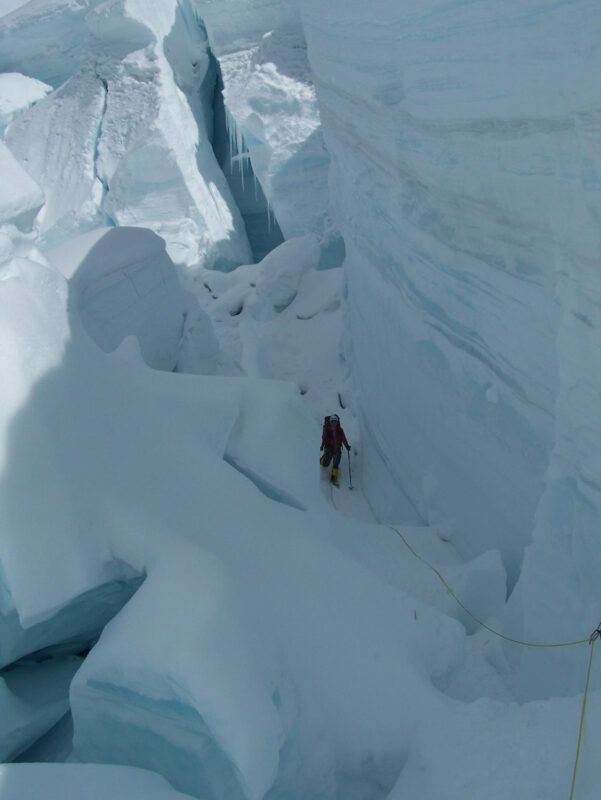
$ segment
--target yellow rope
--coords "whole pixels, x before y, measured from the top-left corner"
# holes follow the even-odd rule
[[[457,596],[446,580],[438,570],[418,553],[414,549],[409,543],[403,534],[396,528],[390,525],[390,529],[394,531],[401,539],[405,545],[414,556],[428,567],[438,578],[459,606],[479,625],[493,634],[507,641],[524,646],[542,648],[553,648],[573,646],[587,643],[589,639],[557,643],[532,643],[513,638],[496,631],[472,613]]]
[[[528,647],[549,648],[564,647],[582,644],[590,642],[590,653],[585,687],[582,704],[576,754],[569,800],[573,800],[582,742],[585,716],[588,698],[595,641],[601,635],[599,629],[588,639],[569,642],[547,644],[526,642],[509,637],[491,628],[471,613],[457,596],[439,571],[418,553],[414,549],[400,531],[393,526],[389,526],[401,539],[412,554],[429,568],[438,577],[449,593],[463,610],[475,621],[481,626],[498,637],[511,642]]]
[[[576,754],[569,800],[573,800],[580,756],[586,710],[588,698],[595,642],[601,635],[601,628],[597,629],[588,639],[557,643],[532,643],[512,638],[493,629],[472,613],[457,596],[439,570],[419,554],[409,543],[404,535],[394,526],[387,526],[397,534],[414,557],[422,562],[436,575],[447,591],[464,611],[479,625],[493,634],[507,641],[523,646],[539,648],[551,648],[566,647],[583,644],[589,642],[591,646],[585,687],[582,704]],[[332,505],[337,509],[334,499],[333,487],[330,485]]]
[[[573,800],[579,761],[586,709],[589,691],[590,678],[593,659],[594,649],[596,638],[591,638],[590,654],[585,688],[583,698],[581,713],[577,747],[570,793],[569,800]]]

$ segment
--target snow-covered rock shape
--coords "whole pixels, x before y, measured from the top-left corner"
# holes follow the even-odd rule
[[[228,268],[251,259],[243,223],[210,147],[212,124],[207,98],[214,83],[201,24],[192,17],[183,21],[184,12],[175,1],[153,9],[130,0],[126,3],[101,4],[88,10],[59,2],[37,4],[0,18],[0,38],[18,42],[18,48],[8,48],[1,62],[53,83],[57,90],[16,119],[7,130],[6,141],[13,153],[46,194],[46,203],[37,220],[41,241],[47,248],[59,245],[73,234],[106,224],[149,226],[165,238],[171,258],[192,269],[200,265]],[[65,59],[56,75],[48,75],[33,54],[41,38],[63,42]]]
[[[341,264],[344,254],[344,245],[332,219],[327,181],[329,156],[323,142],[319,111],[301,23],[295,4],[274,0],[259,4],[249,3],[245,0],[223,3],[192,0],[207,29],[211,49],[218,61],[223,81],[223,92],[234,156],[243,168],[243,159],[248,158],[286,239],[311,233],[317,236],[321,245],[321,267],[335,267]]]
[[[332,158],[338,217],[347,247],[347,268],[356,375],[363,408],[367,485],[374,506],[388,519],[409,514],[398,497],[405,492],[418,518],[455,525],[455,544],[466,554],[501,545],[513,584],[534,528],[535,543],[523,575],[528,634],[555,638],[554,620],[563,614],[570,596],[575,609],[561,634],[578,639],[598,617],[600,553],[591,540],[601,518],[599,485],[601,428],[594,398],[599,394],[598,343],[601,322],[592,298],[598,295],[598,266],[601,255],[601,156],[596,143],[600,128],[596,75],[601,21],[591,0],[556,6],[480,3],[476,7],[425,1],[412,9],[387,0],[366,7],[363,2],[301,0],[304,27],[319,97],[325,138]],[[567,557],[556,559],[549,582],[542,574],[558,545]],[[554,600],[549,590],[559,585],[566,587]]]

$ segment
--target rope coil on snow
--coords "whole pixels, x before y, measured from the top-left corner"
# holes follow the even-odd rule
[[[583,735],[586,710],[588,698],[591,673],[594,651],[594,646],[596,641],[601,635],[601,622],[597,629],[591,635],[589,640],[591,645],[586,681],[581,710],[578,739],[569,800],[573,800],[576,782],[578,768]]]
[[[428,567],[437,577],[447,590],[447,592],[464,611],[471,618],[479,625],[491,633],[507,641],[523,646],[538,648],[557,648],[585,644],[590,641],[594,635],[601,636],[601,622],[598,628],[590,638],[572,641],[556,643],[535,643],[517,639],[508,636],[492,628],[472,613],[463,603],[453,590],[441,573],[429,562],[413,549],[405,537],[398,529],[390,525],[388,527],[396,533],[401,539],[407,548],[414,556]]]

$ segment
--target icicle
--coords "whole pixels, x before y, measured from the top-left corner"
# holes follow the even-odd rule
[[[244,149],[244,141],[241,129],[238,125],[236,125],[237,141],[238,154],[239,153],[243,153]]]
[[[226,129],[228,133],[230,162],[230,172],[233,177],[234,169],[234,162],[238,162],[241,186],[243,193],[245,188],[245,179],[246,159],[250,160],[250,153],[245,147],[244,138],[242,132],[235,119],[226,106],[224,104]]]
[[[239,153],[238,145],[238,134],[236,122],[226,105],[224,105],[226,130],[228,134],[230,158],[230,168],[235,156]]]
[[[224,105],[225,110],[226,126],[228,130],[231,154],[235,156],[243,152],[244,148],[243,135],[234,117],[228,109],[227,105]]]

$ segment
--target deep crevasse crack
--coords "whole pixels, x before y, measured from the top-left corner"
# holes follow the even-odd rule
[[[112,217],[107,213],[104,207],[104,201],[109,191],[108,181],[102,177],[98,168],[99,152],[99,145],[102,137],[103,125],[107,109],[109,88],[107,79],[102,77],[96,68],[95,74],[103,88],[103,102],[96,133],[96,137],[94,149],[94,178],[98,181],[102,188],[102,195],[98,204],[99,208],[106,219],[107,224],[113,226],[116,224]]]

